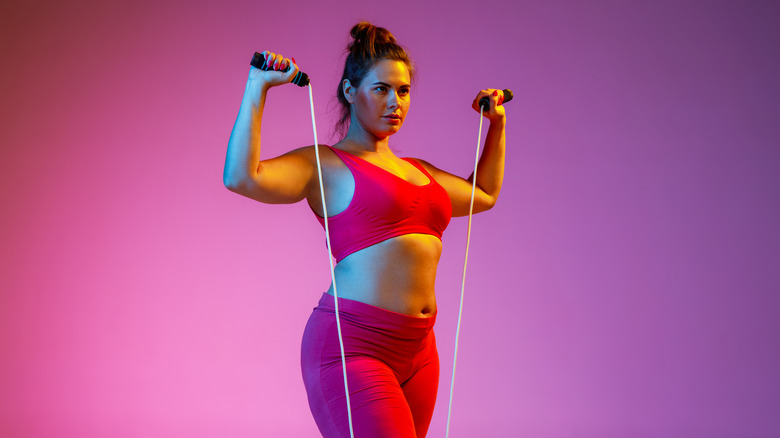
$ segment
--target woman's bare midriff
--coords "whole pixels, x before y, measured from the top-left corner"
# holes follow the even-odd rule
[[[392,238],[351,254],[338,263],[335,268],[335,280],[339,297],[354,300],[395,312],[417,317],[430,317],[436,314],[435,285],[436,271],[442,248],[441,242],[436,236],[421,234],[410,234]],[[327,292],[333,296],[333,284]]]

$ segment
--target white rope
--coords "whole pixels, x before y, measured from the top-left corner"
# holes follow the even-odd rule
[[[319,183],[323,212],[327,245],[334,296],[335,312],[337,330],[340,348],[344,381],[350,437],[354,438],[349,392],[347,380],[345,353],[339,315],[338,298],[332,252],[329,231],[328,216],[324,192],[324,187],[317,135],[313,103],[313,97],[311,83],[309,83],[309,95],[314,136],[314,140],[315,154],[319,179]]]
[[[311,83],[309,83],[309,94],[314,140],[315,154],[317,165],[325,228],[327,246],[334,296],[335,315],[341,355],[350,437],[354,438],[349,391],[347,377],[345,353],[339,315],[338,298],[330,237],[328,216],[325,198],[322,171],[317,134],[313,102],[313,96]],[[462,283],[455,341],[451,384],[445,438],[449,437],[450,425],[452,410],[455,376],[460,331],[462,318],[467,266],[470,241],[477,174],[480,152],[481,134],[483,122],[483,108],[480,104],[480,119],[476,151],[475,166],[472,178],[472,189],[469,210],[467,230],[467,237],[465,254],[462,277]]]
[[[472,221],[475,192],[477,176],[477,169],[480,153],[480,148],[483,113],[483,108],[480,104],[480,117],[479,130],[477,142],[474,172],[472,176],[472,190],[469,210],[467,232],[467,238],[462,278],[462,287],[461,291],[456,333],[450,393],[445,438],[449,438],[450,423],[452,410],[456,363],[457,362],[458,344],[461,325],[465,287],[467,262],[468,262],[468,255],[470,244],[470,240]]]

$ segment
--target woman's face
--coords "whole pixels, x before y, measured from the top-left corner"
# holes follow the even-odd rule
[[[384,138],[398,132],[404,121],[409,108],[410,100],[410,74],[404,62],[395,60],[383,59],[375,64],[363,78],[359,87],[352,87],[345,81],[345,95],[352,108],[351,123],[357,126],[379,138]]]

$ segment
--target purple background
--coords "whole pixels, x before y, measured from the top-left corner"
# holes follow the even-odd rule
[[[459,6],[451,2],[326,2],[82,1],[9,1],[0,6],[0,145],[0,242],[0,437],[315,437],[298,366],[300,338],[307,317],[330,279],[322,231],[306,205],[268,206],[229,193],[220,181],[227,140],[239,106],[252,52],[269,48],[293,56],[312,79],[321,142],[332,142],[332,102],[350,26],[364,18],[390,29],[410,51],[420,70],[406,127],[392,140],[399,154],[421,157],[465,177],[472,163],[479,117],[468,106],[480,87],[512,88],[517,98],[507,106],[507,176],[497,208],[475,217],[451,437],[775,437],[780,436],[780,78],[780,8],[775,1],[477,1]],[[443,436],[467,221],[456,218],[446,233],[438,283],[439,317],[437,328],[442,365],[439,399],[429,437]],[[307,90],[287,85],[269,96],[263,152],[266,158],[312,142]]]

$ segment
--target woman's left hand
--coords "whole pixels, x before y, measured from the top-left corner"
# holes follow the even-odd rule
[[[493,89],[486,89],[479,92],[472,104],[473,109],[478,112],[480,111],[479,102],[483,97],[487,97],[490,101],[490,109],[482,114],[488,118],[491,122],[502,121],[505,119],[505,111],[502,105],[504,98],[503,90]]]

